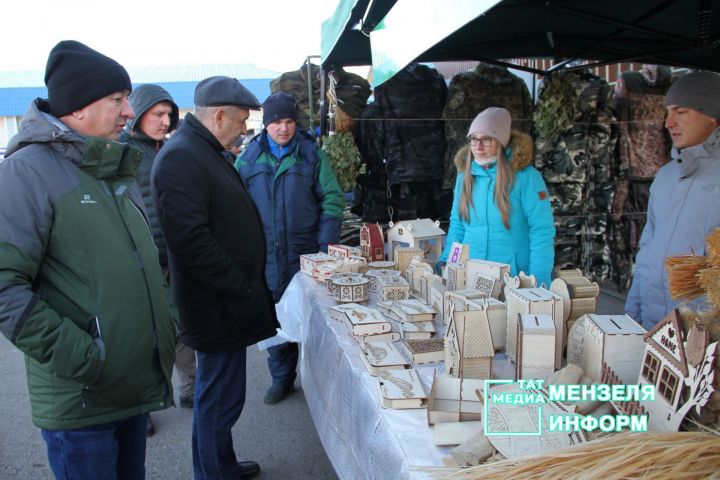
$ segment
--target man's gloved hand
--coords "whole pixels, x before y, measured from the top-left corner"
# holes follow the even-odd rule
[[[437,261],[434,267],[434,270],[436,274],[442,276],[442,269],[446,264],[447,262],[442,260],[438,260],[440,261]]]

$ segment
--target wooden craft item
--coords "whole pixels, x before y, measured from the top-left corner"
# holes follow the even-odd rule
[[[655,401],[641,400],[638,406],[632,404],[619,406],[622,411],[631,411],[635,408],[642,408],[641,412],[648,414],[648,430],[667,431],[676,431],[685,417],[693,408],[698,415],[715,391],[715,372],[714,365],[718,341],[702,347],[709,342],[709,336],[701,325],[694,325],[689,331],[686,339],[683,338],[684,326],[678,310],[673,310],[644,336],[646,344],[643,362],[637,383],[641,385],[655,385]],[[605,381],[613,383],[616,377],[606,368],[603,373]]]
[[[488,261],[486,260],[471,259],[467,261],[467,277],[471,287],[475,285],[475,282],[478,275],[482,275],[496,280],[491,296],[498,299],[502,299],[503,295],[504,278],[505,274],[510,272],[510,265],[502,263]]]
[[[381,261],[385,259],[384,240],[382,230],[379,224],[363,224],[360,230],[360,244],[361,256],[367,258],[369,262],[374,261]]]
[[[395,342],[401,339],[400,332],[390,331],[384,333],[364,335],[353,335],[353,338],[360,343],[371,342]]]
[[[423,408],[427,406],[427,395],[424,387],[416,371],[412,369],[404,369],[400,370],[381,370],[378,374],[378,384],[382,408],[401,409]]]
[[[498,280],[490,277],[483,274],[477,274],[475,278],[474,283],[471,287],[474,290],[479,292],[485,296],[489,297],[493,297],[493,293],[496,291],[495,287],[498,282]]]
[[[439,256],[442,252],[444,245],[445,233],[440,227],[440,222],[427,219],[418,219],[416,220],[404,220],[397,223],[390,222],[387,232],[388,258],[394,258],[394,250],[399,247],[415,247],[423,250],[427,262],[433,264],[437,261]]]
[[[543,288],[506,288],[507,313],[506,353],[513,363],[517,363],[517,344],[518,314],[524,313],[543,314],[549,314],[553,318],[556,331],[555,368],[559,369],[562,365],[562,339],[564,334],[563,305],[560,297]]]
[[[463,290],[445,290],[443,293],[443,307],[442,309],[444,324],[447,325],[450,318],[450,310],[451,306],[462,310],[466,309],[465,303],[470,300],[480,300],[485,298],[483,294],[474,290],[465,289]]]
[[[555,351],[555,327],[553,319],[550,315],[542,314],[519,314],[517,338],[517,356],[515,374],[515,380],[522,379],[539,379],[544,380],[554,373]]]
[[[349,302],[354,303],[367,301],[369,294],[369,281],[367,278],[357,277],[344,277],[332,280],[335,285],[335,289],[337,293],[336,299],[341,302]]]
[[[317,281],[321,283],[326,283],[328,279],[332,276],[332,274],[336,273],[341,265],[341,263],[338,258],[338,260],[323,262],[318,264],[314,267],[312,277]]]
[[[434,425],[439,423],[473,421],[482,420],[483,404],[475,391],[484,391],[484,380],[465,379],[439,376],[435,372],[430,395],[428,399],[427,415],[428,425]]]
[[[414,257],[424,258],[424,252],[422,249],[415,247],[397,247],[394,251],[394,255],[393,259],[395,264],[394,268],[400,271],[404,275],[407,268],[410,264]]]
[[[452,458],[457,465],[461,467],[478,465],[489,459],[496,451],[484,433],[484,423],[483,429],[449,452]]]
[[[493,298],[481,298],[467,301],[469,309],[481,309],[486,311],[489,323],[493,346],[495,351],[505,350],[507,327],[507,307],[505,303]]]
[[[624,384],[632,384],[637,380],[640,370],[645,350],[644,336],[647,332],[644,328],[627,315],[598,315],[592,314],[584,316],[584,337],[581,344],[582,354],[582,366],[585,375],[599,383],[603,363],[608,365]]]
[[[314,270],[320,263],[336,261],[336,258],[329,255],[325,253],[320,252],[318,253],[300,255],[300,271],[310,276],[313,276]]]
[[[404,340],[403,343],[408,353],[413,364],[417,365],[420,364],[443,362],[445,354],[444,349],[444,341],[441,337],[436,339],[416,340]]]
[[[368,263],[368,270],[391,270],[395,269],[395,261],[373,261]]]
[[[334,271],[338,272],[351,272],[355,273],[364,274],[367,270],[367,260],[363,257],[355,256],[351,256],[347,258],[340,259],[340,263],[339,267]]]
[[[595,312],[596,304],[596,299],[599,294],[600,289],[598,284],[583,276],[581,270],[577,269],[570,270],[561,270],[557,272],[557,276],[551,283],[550,290],[559,296],[563,299],[563,308],[565,321],[570,322],[574,321],[584,314],[590,314]]]
[[[469,258],[469,245],[458,242],[453,242],[447,258],[447,265],[457,266],[461,268],[466,268],[466,264]]]
[[[435,275],[428,281],[429,297],[428,295],[429,304],[442,318],[444,324],[448,323],[446,322],[444,310],[444,295],[446,288],[440,276]]]
[[[398,276],[380,276],[376,278],[377,286],[377,293],[379,301],[387,301],[406,300],[409,296],[409,285],[405,278]]]
[[[401,322],[401,338],[405,340],[424,340],[432,338],[436,335],[435,323],[431,321],[425,321],[423,322]]]
[[[422,261],[420,257],[416,256],[407,267],[405,271],[405,278],[407,279],[411,289],[411,293],[419,292],[420,288],[420,280],[422,276],[431,275],[433,274],[433,267]]]
[[[574,411],[573,406],[567,407],[557,402],[548,402],[539,409],[538,405],[498,404],[491,403],[494,394],[522,394],[533,393],[540,396],[544,392],[537,390],[529,391],[521,391],[517,383],[511,383],[491,387],[488,393],[487,417],[486,421],[487,427],[486,434],[488,439],[501,454],[510,459],[549,451],[586,442],[583,431],[573,432],[551,431],[546,427],[549,423],[549,416],[573,415]],[[531,432],[539,432],[539,435],[495,435],[496,432],[520,433]]]
[[[448,324],[445,336],[445,370],[448,375],[468,379],[489,379],[491,374],[494,355],[494,349],[487,311],[483,306],[468,302],[463,304],[458,302],[451,304]]]
[[[359,247],[350,246],[341,244],[328,244],[328,249],[327,253],[332,256],[342,258],[348,258],[352,256],[361,256],[361,251]]]
[[[467,281],[467,271],[465,267],[461,265],[453,265],[447,264],[444,271],[446,278],[446,284],[448,290],[461,290],[466,288]]]
[[[431,299],[432,301],[431,292],[431,287],[432,283],[439,281],[442,285],[442,277],[439,276],[433,273],[429,274],[421,275],[418,278],[419,285],[419,289],[415,292],[416,298],[417,298],[424,303],[431,305]]]
[[[349,278],[358,277],[362,276],[358,273],[352,272],[335,272],[325,281],[326,285],[328,289],[328,294],[333,297],[337,297],[337,289],[335,285],[332,280],[339,278]]]
[[[433,428],[433,443],[438,446],[450,446],[459,445],[465,442],[480,432],[484,430],[482,421],[470,421],[466,422],[458,422],[438,423]]]
[[[370,291],[376,292],[378,287],[377,282],[377,277],[384,276],[400,276],[401,272],[396,270],[384,270],[368,269],[364,275],[369,279],[370,283]]]
[[[349,304],[338,305],[330,307],[330,311],[332,318],[340,318],[342,315],[350,327],[352,335],[370,335],[391,332],[391,325],[378,310],[366,307],[356,303],[347,303]]]
[[[410,367],[408,363],[393,342],[366,342],[361,346],[362,351],[360,356],[368,371],[371,375],[376,376],[383,370],[405,369]]]
[[[432,321],[436,318],[437,314],[433,308],[424,304],[416,299],[408,299],[404,300],[391,301],[390,305],[393,310],[403,322],[425,322]]]

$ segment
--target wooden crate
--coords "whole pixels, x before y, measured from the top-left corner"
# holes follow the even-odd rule
[[[585,330],[582,347],[583,357],[583,368],[585,375],[595,381],[600,381],[602,364],[606,363],[620,379],[622,383],[629,384],[636,382],[639,375],[645,349],[644,335],[648,332],[628,315],[601,315],[591,314],[585,316],[584,326]]]

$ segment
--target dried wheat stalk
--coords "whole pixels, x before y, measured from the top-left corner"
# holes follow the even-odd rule
[[[706,238],[706,250],[708,258],[708,262],[713,266],[720,268],[720,228],[715,228]]]
[[[671,256],[665,258],[665,268],[668,274],[669,284],[669,290],[672,298],[676,300],[691,300],[705,293],[700,283],[699,274],[700,270],[708,267],[707,261],[706,257],[691,255],[683,255],[679,256]]]
[[[713,267],[701,269],[699,273],[699,282],[700,286],[707,294],[709,301],[716,307],[720,307],[720,266],[713,266]]]
[[[546,453],[482,465],[451,473],[426,471],[438,479],[460,479],[471,480],[493,478],[501,478],[505,480],[526,480],[531,479],[556,480],[616,480],[636,478],[679,479],[687,480],[720,478],[720,437],[718,433],[688,432],[666,433],[631,433],[614,435],[571,447]]]

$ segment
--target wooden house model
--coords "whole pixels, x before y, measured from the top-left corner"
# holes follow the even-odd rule
[[[410,286],[411,294],[417,297],[420,293],[421,285],[421,277],[434,274],[433,267],[422,260],[420,256],[416,256],[407,266],[405,272],[405,278],[407,279]]]
[[[363,224],[360,230],[360,250],[363,257],[367,258],[369,262],[374,261],[380,261],[385,260],[385,249],[382,229],[379,224]]]
[[[517,336],[517,355],[515,373],[515,380],[522,379],[547,379],[555,370],[555,339],[556,333],[553,318],[546,314],[519,314]]]
[[[641,369],[636,383],[642,385],[655,385],[655,398],[651,401],[640,400],[641,406],[648,415],[648,430],[677,431],[683,419],[692,408],[699,409],[707,403],[715,388],[714,370],[713,365],[718,342],[710,344],[708,331],[695,324],[685,339],[683,322],[678,311],[674,310],[644,335],[646,344]]]
[[[410,292],[418,299],[427,304],[432,306],[431,288],[434,282],[439,282],[442,286],[442,277],[433,273],[425,274],[418,277],[419,288],[414,292]],[[442,305],[442,294],[440,297],[440,305]]]
[[[583,362],[581,366],[586,376],[596,382],[600,382],[603,363],[609,366],[624,384],[633,384],[637,380],[645,350],[645,342],[644,337],[646,330],[629,316],[625,315],[599,315],[592,314],[584,316],[584,333],[581,346]]]
[[[445,232],[439,226],[439,221],[433,221],[429,219],[416,219],[418,220],[403,221],[396,223],[390,223],[387,233],[388,258],[394,258],[394,249],[398,247],[414,247],[422,249],[425,255],[425,261],[434,266],[443,250],[445,236]]]
[[[555,340],[556,344],[554,365],[556,369],[561,368],[562,352],[562,346],[564,331],[563,302],[560,297],[543,288],[506,288],[507,316],[506,353],[513,362],[517,363],[517,333],[519,318],[519,314],[527,313],[536,314],[549,314],[553,319],[556,331]]]
[[[469,301],[462,302],[456,298],[451,302],[450,317],[445,336],[445,368],[448,376],[477,379],[490,379],[494,350],[487,309],[485,305]]]

